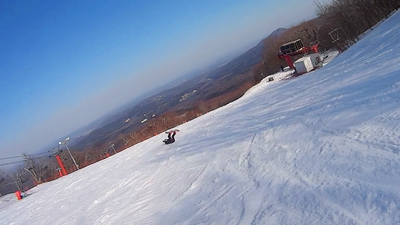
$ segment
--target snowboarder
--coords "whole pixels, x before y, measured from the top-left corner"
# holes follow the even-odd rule
[[[168,134],[168,139],[164,139],[166,140],[162,141],[166,144],[170,144],[175,142],[175,138],[174,138],[176,134],[177,131],[180,131],[178,130],[171,130],[173,131],[169,131],[165,132]]]

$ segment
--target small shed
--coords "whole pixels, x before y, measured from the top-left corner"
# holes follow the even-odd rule
[[[311,71],[321,66],[322,66],[322,62],[321,57],[319,53],[312,53],[314,54],[310,54],[303,57],[294,62],[294,67],[296,68],[296,72],[299,74],[306,73]]]
[[[314,53],[312,54],[307,55],[310,57],[310,58],[314,68],[318,68],[322,66],[323,62],[323,61],[322,57],[320,53]]]

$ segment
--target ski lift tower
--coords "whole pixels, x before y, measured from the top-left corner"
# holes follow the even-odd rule
[[[291,58],[293,56],[295,56],[301,54],[306,54],[310,52],[318,53],[318,49],[319,43],[318,41],[313,42],[308,46],[304,46],[302,41],[301,39],[297,39],[297,40],[286,43],[280,46],[278,57],[283,60],[284,59],[287,61],[288,65],[291,69],[295,69],[293,62]]]
[[[57,170],[59,173],[60,177],[61,177],[68,174],[65,168],[61,159],[60,155],[62,151],[59,148],[59,144],[57,147],[57,151],[55,152],[56,147],[55,149],[54,147],[51,151],[47,151],[52,153],[53,154],[48,157],[55,156],[56,159],[59,165],[59,168],[58,166]]]

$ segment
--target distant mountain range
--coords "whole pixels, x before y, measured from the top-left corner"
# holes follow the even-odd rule
[[[206,68],[201,70],[195,70],[182,76],[127,103],[115,109],[107,114],[85,126],[69,134],[71,138],[71,146],[82,150],[90,146],[98,140],[111,135],[116,137],[118,132],[125,132],[129,130],[140,128],[142,119],[149,119],[153,116],[159,115],[171,109],[186,108],[190,107],[193,102],[200,100],[208,99],[224,92],[221,88],[223,85],[226,90],[237,86],[237,82],[244,82],[237,78],[233,78],[249,71],[251,67],[261,62],[261,57],[264,50],[264,39],[253,47],[247,50],[241,49],[222,57]],[[279,28],[271,33],[267,38],[273,36],[277,36],[283,33],[287,29]],[[181,101],[183,95],[190,96],[185,102]],[[196,92],[196,94],[190,94]]]

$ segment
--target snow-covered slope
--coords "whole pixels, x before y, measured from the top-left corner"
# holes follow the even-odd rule
[[[166,135],[159,135],[98,163],[52,182],[43,184],[31,190],[31,195],[20,201],[5,195],[0,202],[0,224],[223,224],[400,224],[400,22],[399,11],[351,48],[336,57],[331,63],[320,69],[293,79],[276,82],[264,81],[247,92],[241,99],[181,126],[175,144],[165,146],[162,142]]]

